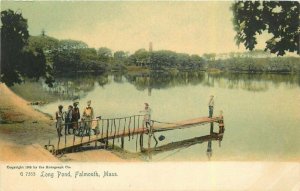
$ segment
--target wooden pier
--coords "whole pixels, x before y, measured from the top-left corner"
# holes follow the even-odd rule
[[[76,148],[86,145],[94,143],[96,147],[99,143],[104,143],[106,149],[108,146],[108,141],[112,140],[113,148],[116,139],[121,139],[121,148],[124,149],[124,139],[126,136],[129,140],[132,139],[138,139],[138,134],[140,140],[139,142],[140,150],[143,151],[143,136],[144,134],[148,135],[148,149],[150,149],[152,134],[153,136],[155,132],[159,132],[172,130],[188,128],[194,126],[199,126],[205,124],[211,124],[211,128],[213,128],[213,123],[218,123],[220,128],[224,128],[223,120],[223,116],[209,118],[207,117],[203,117],[197,118],[171,123],[152,120],[152,124],[150,130],[144,127],[143,126],[143,116],[139,115],[127,117],[122,118],[104,119],[93,120],[92,122],[97,124],[94,130],[93,130],[97,135],[84,136],[80,136],[72,134],[68,135],[63,135],[62,137],[58,137],[49,141],[45,148],[50,151],[54,154],[58,154],[68,152],[72,152]]]

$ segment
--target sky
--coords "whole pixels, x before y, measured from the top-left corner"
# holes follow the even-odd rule
[[[14,1],[1,1],[1,10],[11,9],[15,11],[20,10],[24,18],[28,19],[28,27],[30,35],[39,35],[44,28],[46,35],[59,39],[68,39],[79,40],[87,43],[91,48],[107,47],[115,51],[121,50],[128,51],[132,53],[141,48],[148,49],[150,41],[153,45],[153,50],[170,50],[178,52],[193,54],[213,53],[241,52],[246,50],[242,45],[239,48],[235,43],[234,39],[235,33],[232,22],[232,13],[230,9],[232,2],[228,1],[213,1],[209,2],[203,1],[192,1],[188,2],[180,1],[166,1],[162,2],[152,1],[143,2],[141,1],[125,2],[115,1],[111,2],[91,1],[86,2],[78,1],[49,1],[51,2],[33,1],[22,2]],[[263,47],[265,43],[259,44],[258,48]]]

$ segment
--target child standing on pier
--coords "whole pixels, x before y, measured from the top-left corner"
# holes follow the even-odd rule
[[[74,132],[74,130],[72,124],[72,113],[73,107],[74,106],[70,105],[68,106],[68,110],[65,114],[65,134],[71,134],[70,129],[73,129],[73,134]]]
[[[212,118],[213,114],[214,104],[214,96],[212,95],[211,94],[210,99],[208,104],[209,108],[209,118]]]
[[[87,131],[86,133],[89,135],[90,135],[92,126],[92,121],[94,117],[94,111],[92,107],[91,106],[91,101],[90,99],[87,103],[87,107],[84,109],[83,114],[83,119],[85,122],[85,127]]]
[[[144,113],[144,123],[143,125],[147,128],[149,129],[151,125],[151,115],[152,111],[151,108],[150,108],[148,103],[144,103],[145,105],[145,109],[141,111],[140,112],[140,113]]]
[[[62,124],[63,126],[64,117],[63,110],[62,112],[63,106],[61,105],[58,106],[58,110],[55,114],[56,122],[56,128],[58,135],[58,136],[62,136],[61,132],[63,128]]]
[[[78,107],[77,107],[79,102],[74,102],[73,105],[74,106],[72,112],[72,117],[73,131],[74,135],[76,130],[77,132],[78,130],[79,125],[78,122],[80,118],[80,112]]]

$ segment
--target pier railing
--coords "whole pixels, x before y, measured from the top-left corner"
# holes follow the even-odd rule
[[[124,144],[124,137],[128,137],[128,140],[135,139],[134,135],[137,135],[147,130],[144,126],[144,115],[133,115],[129,116],[117,118],[102,118],[98,117],[92,120],[86,120],[82,119],[81,121],[75,122],[64,123],[60,124],[57,128],[58,133],[56,151],[65,148],[84,144],[93,141],[97,144],[97,141],[104,142],[107,149],[109,139],[113,139],[112,147],[114,147],[116,141],[120,142],[120,138],[121,140],[122,148]],[[46,148],[53,147],[55,145],[50,145],[50,141]],[[59,136],[60,132],[64,133],[64,136]],[[68,131],[71,131],[71,134],[68,134]],[[73,143],[70,145],[70,141]]]
[[[52,145],[49,140],[48,145],[45,145],[45,148],[52,152],[56,154],[62,153],[67,150],[72,149],[72,151],[77,147],[94,142],[96,148],[99,141],[100,142],[103,143],[105,148],[108,148],[108,144],[109,140],[112,140],[112,148],[114,148],[116,141],[119,143],[121,142],[121,148],[124,149],[124,139],[128,137],[128,140],[134,140],[136,144],[136,151],[139,142],[141,152],[143,149],[143,135],[148,133],[148,150],[151,144],[152,136],[156,142],[158,142],[153,132],[164,131],[186,128],[197,125],[203,125],[209,123],[211,124],[211,132],[213,127],[213,123],[215,122],[219,123],[219,128],[224,127],[223,116],[215,117],[211,118],[205,117],[188,120],[175,123],[166,122],[162,122],[154,120],[151,120],[150,127],[146,127],[144,119],[144,115],[133,115],[129,116],[118,118],[104,118],[98,117],[92,120],[86,120],[82,119],[77,122],[63,123],[57,128],[58,134],[57,140],[53,140],[51,141],[58,144]],[[64,136],[60,136],[60,131],[64,132]],[[68,130],[71,130],[73,134],[68,134]]]

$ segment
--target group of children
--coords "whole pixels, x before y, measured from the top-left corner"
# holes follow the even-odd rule
[[[62,133],[63,128],[65,128],[65,135],[69,134],[82,135],[80,136],[87,135],[91,135],[92,126],[92,122],[94,118],[94,111],[92,107],[91,106],[91,102],[90,99],[87,103],[87,107],[85,107],[81,118],[80,113],[78,106],[79,102],[74,102],[73,105],[69,105],[67,111],[63,111],[63,106],[61,105],[58,106],[58,110],[55,114],[56,124],[56,128],[58,135],[59,136],[63,136]],[[150,128],[151,116],[152,111],[150,108],[148,103],[145,103],[145,107],[143,111],[139,111],[144,114],[144,126],[149,129]],[[71,130],[73,131],[71,134]],[[84,131],[79,131],[82,130]]]
[[[62,131],[65,126],[65,134],[71,134],[71,129],[73,132],[73,134],[79,133],[79,127],[84,124],[86,131],[85,133],[90,134],[92,126],[92,121],[94,117],[94,112],[92,106],[91,108],[91,103],[90,99],[87,103],[87,107],[85,107],[81,118],[80,113],[78,106],[79,102],[75,102],[71,105],[68,106],[68,110],[64,112],[63,110],[63,106],[61,105],[58,106],[58,110],[55,114],[56,124],[56,128],[58,135],[58,136],[62,136]]]

